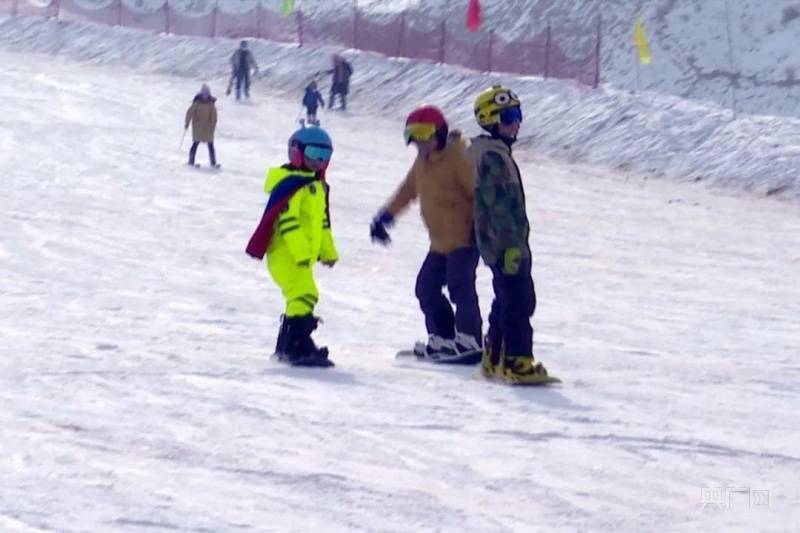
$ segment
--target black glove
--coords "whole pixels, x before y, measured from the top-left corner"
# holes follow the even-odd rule
[[[385,246],[391,243],[391,238],[387,230],[387,228],[392,226],[394,218],[386,209],[382,209],[373,219],[370,229],[371,238],[373,242],[377,241]]]

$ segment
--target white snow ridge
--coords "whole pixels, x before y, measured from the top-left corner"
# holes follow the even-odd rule
[[[797,531],[800,520],[800,415],[797,408],[800,377],[800,230],[797,119],[744,115],[732,122],[729,110],[655,93],[632,95],[612,87],[590,90],[565,82],[502,76],[348,51],[356,71],[349,111],[321,115],[336,145],[329,176],[333,229],[342,258],[334,269],[317,269],[320,293],[318,342],[329,346],[335,369],[291,369],[269,361],[284,304],[264,267],[243,252],[264,208],[263,178],[267,167],[285,162],[287,138],[296,126],[302,88],[313,73],[329,64],[331,51],[253,42],[264,73],[254,84],[252,105],[238,104],[223,95],[233,41],[168,36],[54,21],[4,18],[0,22],[0,177],[0,531],[255,532]],[[402,139],[403,115],[423,100],[438,104],[470,135],[477,133],[469,110],[476,92],[497,80],[517,88],[526,118],[517,154],[527,193],[537,297],[535,352],[564,383],[547,389],[518,389],[485,382],[475,369],[397,362],[393,354],[425,335],[413,282],[429,242],[417,212],[406,213],[392,229],[393,246],[386,249],[370,244],[369,222],[403,177],[415,154]],[[218,174],[187,168],[185,145],[178,151],[186,106],[205,80],[219,98]],[[492,298],[490,272],[480,265],[477,285],[485,318]]]

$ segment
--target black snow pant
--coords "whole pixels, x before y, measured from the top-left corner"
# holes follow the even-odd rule
[[[314,125],[317,121],[317,116],[318,106],[306,106],[307,115],[306,120],[308,123]]]
[[[417,278],[415,292],[424,315],[428,333],[440,336],[447,339],[454,339],[456,331],[472,336],[478,344],[482,345],[481,332],[482,324],[477,293],[475,288],[476,272],[479,256],[477,248],[467,247],[457,249],[447,254],[429,252],[422,265]],[[450,297],[449,302],[442,292],[443,286],[447,286]],[[451,304],[451,300],[457,309],[454,314]]]
[[[334,83],[331,88],[328,104],[328,108],[331,109],[334,107],[335,96],[339,96],[341,100],[341,109],[346,110],[347,104],[347,96],[348,90],[342,84],[338,84]]]
[[[246,98],[249,98],[250,80],[250,69],[245,69],[236,71],[235,75],[236,81],[236,98],[238,101],[241,97],[242,89],[244,89],[244,94]]]
[[[536,297],[531,272],[531,261],[528,259],[521,262],[518,274],[510,275],[502,272],[502,261],[496,265],[491,267],[495,297],[492,304],[489,319],[489,327],[487,336],[492,347],[492,352],[499,357],[501,347],[504,347],[504,353],[509,356],[533,356],[533,330],[531,321],[536,305]]]
[[[194,141],[190,148],[189,155],[189,164],[194,166],[197,149],[200,143],[199,141]],[[215,150],[213,142],[208,143],[209,160],[212,166],[216,166],[216,159]]]

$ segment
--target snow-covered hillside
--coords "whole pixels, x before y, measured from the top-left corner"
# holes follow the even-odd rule
[[[800,3],[796,0],[696,0],[686,1],[664,0],[616,0],[612,2],[593,0],[481,0],[485,16],[483,32],[494,31],[498,39],[507,41],[524,40],[541,33],[551,24],[554,43],[576,59],[594,52],[598,20],[601,19],[601,80],[621,89],[648,90],[716,103],[743,113],[800,117],[800,55],[795,47],[800,37]],[[387,21],[405,10],[408,24],[419,29],[435,29],[442,20],[448,21],[448,30],[465,39],[467,32],[464,26],[466,0],[433,1],[427,0],[296,0],[295,5],[310,17],[331,21],[340,20],[345,27],[352,26],[355,5],[364,19]],[[169,0],[174,9],[183,12],[208,13],[216,6],[226,13],[252,10],[259,0]],[[643,18],[653,55],[653,64],[640,67],[633,44],[634,21],[640,12]],[[148,9],[159,9],[165,0],[124,0],[128,5]],[[276,12],[280,10],[282,0],[260,0],[262,6]],[[108,6],[111,0],[74,0],[85,6]]]
[[[796,44],[800,39],[800,2],[793,0],[653,0],[645,2],[638,0],[599,1],[595,0],[482,0],[486,22],[485,31],[494,30],[499,38],[509,40],[521,39],[542,32],[549,23],[553,29],[553,37],[560,47],[578,57],[594,49],[597,18],[602,16],[602,81],[622,89],[649,90],[717,103],[744,113],[800,116],[800,56]],[[464,21],[466,1],[445,1],[409,0],[405,2],[360,1],[358,6],[369,16],[379,17],[393,14],[386,4],[401,9],[406,6],[414,16],[414,24],[434,26],[441,20]],[[652,65],[639,67],[633,41],[634,22],[639,11],[643,17],[653,56]],[[351,0],[302,0],[301,9],[333,17],[346,15],[353,6]],[[466,32],[462,24],[450,24],[451,29]]]
[[[762,116],[743,116],[734,121],[730,110],[656,93],[633,94],[607,87],[595,91],[570,82],[480,74],[455,67],[439,66],[424,62],[388,59],[350,52],[356,71],[352,89],[354,105],[368,114],[378,112],[402,118],[411,106],[426,101],[442,106],[455,124],[465,127],[472,123],[472,96],[491,83],[510,83],[523,98],[527,120],[522,145],[540,154],[567,160],[598,164],[640,176],[690,181],[786,198],[800,198],[800,120]],[[40,19],[38,18],[0,18],[0,46],[17,51],[47,52],[101,64],[117,64],[147,70],[216,80],[217,88],[227,83],[229,54],[236,45],[232,40],[156,35],[138,31]],[[252,45],[264,69],[259,86],[299,99],[299,91],[318,71],[329,67],[331,49],[311,49],[258,41]]]

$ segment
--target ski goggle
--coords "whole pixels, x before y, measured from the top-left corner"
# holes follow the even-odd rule
[[[523,116],[522,112],[521,107],[518,106],[508,107],[501,110],[499,116],[501,124],[510,125],[516,123],[521,123],[523,120]]]
[[[404,137],[407,145],[414,141],[425,142],[431,139],[436,134],[436,126],[432,123],[413,123],[407,125],[404,132]]]
[[[305,158],[318,161],[328,161],[331,159],[333,150],[330,147],[314,145],[306,145],[303,153]]]

